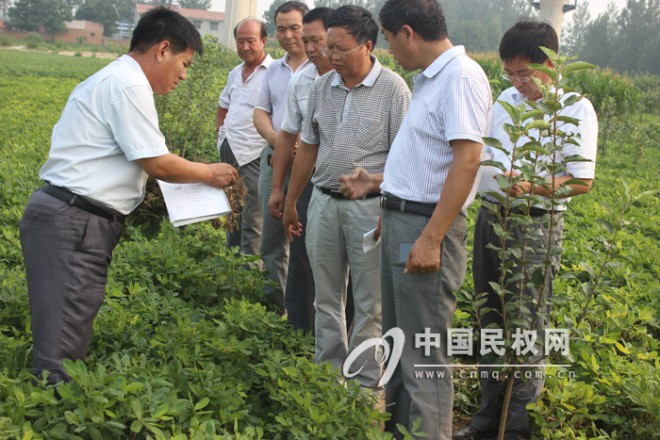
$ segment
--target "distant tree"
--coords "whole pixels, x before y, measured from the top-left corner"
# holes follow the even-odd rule
[[[660,0],[628,0],[626,8],[622,10],[617,19],[618,37],[610,63],[613,68],[621,71],[640,72],[646,69],[641,65],[649,65],[644,58],[648,52],[647,45],[652,44],[660,32]],[[657,50],[652,58],[657,58],[660,54]]]
[[[621,72],[639,73],[646,72],[660,74],[660,10],[660,0],[628,0],[626,7],[619,12],[614,5],[610,4],[607,11],[601,14],[593,21],[589,21],[589,15],[580,11],[579,5],[572,22],[569,26],[570,31],[567,37],[566,46],[568,53],[579,55],[581,59],[603,67],[608,67]],[[585,20],[586,26],[579,22]]]
[[[450,40],[455,44],[465,45],[467,50],[475,52],[496,51],[499,46],[499,42],[505,31],[521,18],[535,15],[529,3],[525,0],[502,1],[482,0],[443,0],[441,4],[446,18]]]
[[[618,36],[617,27],[615,20],[617,12],[613,4],[610,4],[607,11],[599,15],[594,21],[590,22],[585,31],[581,48],[580,59],[602,67],[611,67],[610,60],[615,47]]]
[[[570,21],[562,33],[561,50],[565,55],[582,55],[585,36],[591,21],[591,16],[589,12],[589,2],[579,2],[576,9],[573,13]]]
[[[179,7],[185,8],[207,10],[212,6],[212,0],[179,0]]]
[[[66,2],[68,5],[73,14],[77,9],[83,2],[85,0],[66,0]]]
[[[75,17],[77,19],[95,21],[103,24],[104,28],[104,36],[112,36],[116,30],[116,23],[121,20],[132,20],[134,4],[132,0],[84,0],[76,12]]]
[[[151,0],[146,3],[149,4],[157,6],[166,6],[168,7],[173,6],[175,2],[172,0]]]
[[[0,16],[5,16],[10,6],[11,6],[12,0],[0,0]]]
[[[42,26],[47,33],[52,35],[65,29],[64,21],[71,20],[71,11],[66,0],[18,0],[13,7],[10,8],[8,12],[10,27],[21,30],[38,32]]]
[[[331,8],[336,9],[344,5],[354,5],[362,7],[368,10],[373,14],[376,19],[378,18],[378,13],[380,9],[385,2],[385,0],[316,0],[314,3],[315,7],[327,7]]]

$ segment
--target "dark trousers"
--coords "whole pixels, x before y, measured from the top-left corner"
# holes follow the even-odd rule
[[[239,174],[247,190],[243,203],[242,212],[237,220],[237,223],[231,231],[227,231],[226,238],[226,243],[229,248],[235,247],[239,247],[241,252],[247,255],[258,255],[262,232],[263,218],[258,198],[258,182],[260,170],[260,157],[242,166],[239,165],[227,140],[225,139],[220,148],[220,161],[227,163],[237,168]]]
[[[308,206],[313,188],[312,184],[308,182],[296,206],[299,217],[299,221],[303,226],[301,236],[293,240],[290,244],[290,255],[285,294],[285,306],[289,322],[294,328],[312,332],[315,325],[315,310],[314,306],[315,292],[315,284],[305,244]]]
[[[505,296],[505,302],[516,301],[522,302],[507,316],[511,327],[520,327],[524,330],[536,330],[538,338],[542,340],[550,313],[550,301],[552,294],[552,282],[559,268],[560,255],[552,255],[550,269],[541,289],[530,286],[534,268],[543,267],[547,251],[549,245],[556,246],[561,243],[563,232],[563,217],[561,213],[555,213],[555,223],[551,234],[547,217],[530,218],[530,224],[514,228],[511,232],[513,239],[506,245],[510,248],[515,241],[520,242],[526,239],[528,248],[525,273],[526,287],[521,291],[519,287],[521,280],[508,282],[521,271],[521,264],[516,262],[511,269],[512,273],[505,278],[505,287],[512,294]],[[480,303],[479,312],[480,328],[503,328],[502,305],[501,297],[492,289],[490,282],[499,283],[502,262],[497,251],[489,248],[489,244],[499,248],[502,247],[502,240],[495,232],[494,226],[501,222],[497,216],[482,207],[479,212],[475,226],[473,260],[473,273],[475,294],[486,293],[485,302]],[[539,398],[545,379],[534,377],[530,379],[515,379],[507,416],[505,439],[531,435],[526,406]],[[480,368],[481,401],[480,406],[471,423],[473,427],[481,431],[498,431],[501,414],[502,403],[506,382],[498,379],[491,368]],[[538,364],[541,372],[543,371],[543,347],[537,346],[541,355],[531,356],[524,360],[524,364]],[[501,363],[499,359],[492,353],[480,360],[485,364]],[[537,304],[542,293],[545,300],[540,302],[541,306],[537,311]]]
[[[31,312],[34,349],[33,354],[33,373],[38,376],[45,371],[49,372],[48,383],[54,383],[71,380],[61,365],[64,359],[78,360],[85,357],[92,332],[93,321],[103,301],[112,251],[117,244],[123,227],[121,223],[109,220],[89,213],[59,200],[38,190],[30,198],[20,223],[20,237],[25,263]]]

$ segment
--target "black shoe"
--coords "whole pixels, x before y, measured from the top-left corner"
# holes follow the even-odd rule
[[[497,436],[497,433],[493,431],[481,431],[471,426],[469,426],[455,433],[452,438],[454,440],[495,440]]]

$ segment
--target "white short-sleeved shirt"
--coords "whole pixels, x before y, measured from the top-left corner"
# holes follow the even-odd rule
[[[310,92],[315,80],[320,76],[316,65],[311,64],[305,68],[296,72],[289,83],[286,106],[285,106],[281,129],[291,134],[298,134],[302,129],[303,119],[307,110],[307,104]]]
[[[170,153],[160,130],[152,89],[139,64],[130,55],[124,55],[87,79],[76,87],[70,96],[59,120],[53,130],[48,159],[40,171],[40,178],[54,185],[64,187],[75,193],[86,197],[123,214],[128,214],[138,206],[144,197],[147,174],[135,160],[160,156]]]
[[[274,131],[280,130],[286,102],[287,98],[288,85],[295,72],[291,68],[288,64],[289,56],[287,53],[284,57],[274,61],[269,66],[260,93],[257,103],[256,108],[266,111],[270,116],[271,121]],[[298,71],[304,69],[311,62],[307,60],[298,67]]]
[[[219,147],[222,141],[226,138],[240,167],[258,158],[267,143],[259,134],[254,125],[253,120],[254,111],[266,73],[268,67],[273,61],[270,55],[267,55],[263,61],[244,82],[242,78],[242,72],[245,62],[240,64],[230,72],[226,85],[219,98],[218,106],[228,110],[223,126],[219,130]]]
[[[406,200],[424,203],[438,203],[454,156],[450,140],[468,140],[481,143],[488,132],[492,103],[492,97],[488,80],[482,68],[466,54],[463,46],[455,46],[438,57],[435,61],[416,77],[410,107],[389,153],[385,167],[381,191]],[[469,206],[476,192],[476,182],[464,206]]]
[[[563,147],[562,154],[556,158],[558,163],[565,157],[576,155],[582,156],[590,161],[571,162],[567,163],[565,172],[558,173],[557,178],[569,174],[576,178],[593,179],[595,175],[595,168],[597,151],[598,125],[597,115],[590,101],[586,98],[582,98],[574,104],[564,108],[560,113],[560,115],[580,120],[578,127],[570,123],[565,123],[559,128],[564,132],[576,135],[575,139],[579,145],[567,143]],[[506,150],[512,152],[513,146],[508,135],[504,129],[504,125],[512,123],[510,116],[497,101],[493,110],[493,120],[489,136],[498,139]],[[479,192],[483,194],[490,192],[501,192],[494,176],[501,173],[499,169],[489,166],[482,166],[480,170],[481,176],[479,187]],[[513,87],[503,91],[497,100],[517,106],[525,103],[525,97]],[[490,159],[503,164],[507,170],[511,169],[510,156],[497,149],[486,146],[485,159]],[[560,199],[561,204],[555,206],[554,210],[564,210],[570,198]],[[532,138],[538,139],[538,130],[533,130],[529,132]],[[519,145],[526,143],[530,138],[524,137],[519,140]],[[571,93],[563,96],[562,101],[575,94]],[[544,171],[539,171],[539,176],[548,177]],[[550,140],[546,139],[543,143]]]

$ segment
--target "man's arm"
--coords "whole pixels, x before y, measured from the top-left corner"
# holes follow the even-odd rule
[[[438,203],[429,221],[410,251],[404,271],[411,274],[422,274],[435,272],[439,270],[441,265],[441,245],[446,233],[463,206],[470,192],[479,168],[482,144],[468,140],[455,140],[449,142],[454,153],[454,160],[450,168]]]
[[[520,181],[507,190],[503,190],[513,197],[519,197],[530,193],[533,188],[533,194],[548,197],[552,197],[552,193],[560,188],[563,184],[575,178],[571,174],[559,177],[555,177],[554,182],[554,186],[552,181],[548,180],[546,184],[542,185],[535,185],[532,189],[532,183],[525,181]],[[573,197],[578,195],[585,194],[590,191],[593,183],[593,179],[581,179],[582,183],[571,183],[564,185],[570,188],[570,192],[561,194],[559,198]],[[509,176],[510,172],[504,174]]]
[[[284,228],[288,238],[292,241],[293,235],[300,237],[302,226],[298,221],[298,217],[296,204],[312,174],[315,166],[318,153],[318,145],[312,145],[302,142],[299,148],[294,161],[290,179],[289,186],[286,198],[283,219]]]
[[[138,164],[152,177],[172,183],[204,183],[215,187],[222,188],[232,184],[238,177],[238,173],[236,169],[230,165],[225,163],[204,164],[190,161],[171,153],[162,156],[140,159],[137,160]]]
[[[298,139],[298,135],[289,133],[284,130],[280,130],[277,135],[277,140],[275,148],[272,155],[272,166],[273,170],[272,185],[272,190],[269,202],[269,210],[271,215],[275,218],[281,219],[283,215],[284,199],[283,187],[285,179],[290,167],[292,157],[295,150],[295,145]]]
[[[270,118],[270,114],[264,110],[259,108],[255,108],[253,117],[253,121],[256,129],[259,134],[267,141],[269,145],[274,146],[276,145],[277,133],[273,127],[272,122]]]

